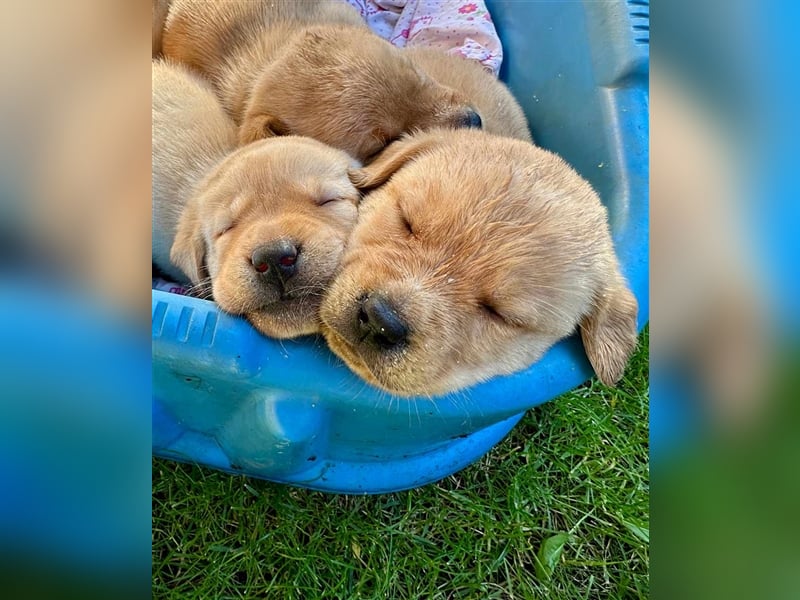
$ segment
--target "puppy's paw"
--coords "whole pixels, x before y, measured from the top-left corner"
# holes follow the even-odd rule
[[[389,145],[364,167],[357,169],[348,169],[349,180],[360,190],[368,190],[384,184],[394,173],[426,152],[442,143],[442,129],[434,132],[419,132],[410,136],[404,136]]]
[[[366,169],[360,168],[349,168],[347,172],[348,177],[353,185],[358,189],[365,189],[370,187],[371,179],[370,174]]]

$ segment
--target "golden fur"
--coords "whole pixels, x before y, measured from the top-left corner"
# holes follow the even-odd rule
[[[153,260],[162,270],[183,273],[182,280],[188,280],[204,295],[210,294],[223,311],[245,316],[259,331],[273,337],[293,337],[319,331],[318,309],[323,291],[336,271],[347,238],[355,223],[359,193],[348,178],[348,168],[360,166],[351,156],[311,139],[293,136],[256,142],[230,152],[235,143],[235,128],[209,89],[187,71],[156,61],[153,66]],[[288,278],[270,279],[255,269],[255,253],[266,244],[289,243],[296,249],[296,272]]]
[[[312,137],[365,160],[407,131],[441,126],[466,127],[475,113],[461,94],[434,81],[414,65],[403,52],[371,32],[354,9],[343,2],[327,2],[323,0],[228,0],[219,2],[176,0],[172,1],[163,34],[162,47],[165,56],[185,64],[211,80],[229,114],[239,126],[239,139],[242,144],[266,137],[290,134]]]
[[[482,120],[482,129],[489,133],[533,142],[524,112],[507,87],[477,62],[455,55],[447,54],[438,49],[426,47],[405,48],[406,55],[420,68],[436,81],[459,92],[480,115]]]
[[[352,181],[364,189],[376,188],[364,200],[339,273],[328,292],[321,311],[324,334],[331,348],[360,376],[379,387],[398,394],[437,394],[453,391],[500,374],[508,374],[528,367],[551,346],[580,327],[586,352],[600,379],[610,385],[618,380],[636,343],[637,304],[620,273],[607,224],[607,212],[590,186],[558,156],[521,141],[498,137],[476,130],[438,130],[414,135],[390,146],[371,165],[351,172]],[[364,332],[369,322],[363,308],[377,297],[389,307],[388,327],[399,319],[408,327],[407,341],[384,348]]]
[[[161,55],[163,31],[171,2],[171,0],[152,0],[152,55],[154,58]]]
[[[183,283],[198,279],[189,271],[184,271],[170,261],[170,252],[176,233],[178,222],[195,185],[207,174],[210,169],[236,148],[236,128],[224,112],[209,85],[180,66],[159,60],[152,63],[152,262],[170,279]]]

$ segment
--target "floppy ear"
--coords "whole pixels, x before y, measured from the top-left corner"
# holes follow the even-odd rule
[[[386,147],[371,163],[362,168],[348,170],[349,179],[358,189],[365,190],[376,187],[386,182],[392,175],[406,164],[440,143],[440,136],[434,132],[412,134],[411,136],[402,138]]]
[[[285,87],[285,76],[281,75],[286,72],[284,59],[268,65],[259,75],[257,80],[249,94],[239,129],[238,136],[240,145],[245,145],[261,139],[291,134],[292,132],[286,123],[273,114],[277,106],[282,106],[285,102],[278,102],[275,96],[277,92]]]
[[[596,297],[592,312],[581,321],[581,335],[587,356],[599,378],[605,384],[611,386],[618,382],[637,343],[636,321],[638,309],[637,300],[619,275],[614,284]]]
[[[179,220],[175,238],[170,253],[170,259],[172,263],[181,269],[194,284],[199,283],[203,277],[206,248],[196,208],[191,200],[186,206]]]
[[[261,139],[288,134],[288,129],[284,123],[275,117],[264,114],[254,116],[246,115],[239,129],[238,136],[240,145],[245,145]]]

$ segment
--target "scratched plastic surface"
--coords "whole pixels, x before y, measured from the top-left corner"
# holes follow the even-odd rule
[[[577,336],[558,344],[527,371],[495,379],[449,396],[411,399],[395,397],[364,384],[315,337],[282,342],[262,337],[243,320],[219,312],[212,302],[152,291],[153,408],[153,454],[303,487],[342,493],[381,493],[416,487],[446,477],[477,460],[508,433],[526,411],[590,379],[592,372]],[[501,74],[525,109],[536,142],[563,155],[595,188],[610,211],[613,236],[623,270],[640,304],[639,328],[648,320],[648,141],[649,5],[643,0],[612,2],[487,2],[504,45],[505,57]]]

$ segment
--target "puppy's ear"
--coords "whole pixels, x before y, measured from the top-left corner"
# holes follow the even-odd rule
[[[289,133],[288,129],[285,124],[274,116],[263,114],[253,116],[246,116],[239,129],[238,136],[240,145],[245,145],[261,139],[284,135]]]
[[[628,361],[637,343],[636,323],[638,308],[638,304],[634,296],[626,286],[619,274],[614,284],[598,295],[591,313],[585,317],[581,323],[581,335],[587,356],[599,378],[605,384],[611,386],[616,384],[622,376]]]
[[[348,170],[348,175],[351,181],[358,189],[365,190],[376,187],[386,182],[392,175],[406,164],[420,156],[424,152],[433,148],[439,144],[441,140],[439,135],[435,132],[413,134],[408,137],[402,138],[386,147],[373,161],[363,168]]]
[[[190,201],[187,205],[180,218],[178,224],[175,239],[171,248],[170,255],[170,261],[185,273],[192,283],[198,283],[203,278],[206,249],[198,215],[194,203]]]

